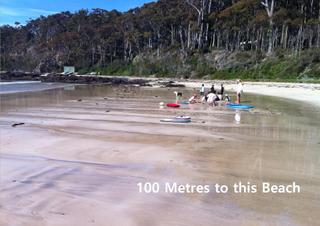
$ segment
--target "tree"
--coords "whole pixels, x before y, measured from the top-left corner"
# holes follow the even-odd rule
[[[272,54],[273,48],[273,17],[275,4],[275,0],[271,0],[271,4],[269,1],[270,0],[263,0],[265,1],[260,3],[266,8],[267,14],[269,18],[269,29],[268,34],[269,38],[268,45],[268,49],[267,54],[270,55]]]
[[[262,55],[271,55],[277,47],[286,51],[299,52],[305,49],[320,48],[320,0],[310,0],[200,0],[159,0],[123,13],[101,9],[85,10],[80,10],[74,13],[64,12],[45,17],[44,16],[28,21],[26,25],[12,26],[0,26],[1,42],[0,51],[1,65],[5,70],[20,69],[32,70],[43,62],[52,62],[51,66],[46,67],[49,71],[56,70],[57,66],[69,63],[77,64],[77,68],[105,67],[117,60],[129,65],[137,55],[155,55],[158,59],[168,53],[175,52],[182,59],[192,58],[194,55],[216,50],[226,50],[231,52],[244,51],[261,51]]]

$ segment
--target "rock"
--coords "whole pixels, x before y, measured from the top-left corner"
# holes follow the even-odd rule
[[[170,81],[168,82],[159,82],[159,84],[163,87],[172,88],[170,87],[184,88],[185,86],[186,85],[175,83],[174,81]]]
[[[166,87],[174,87],[183,88],[186,86],[183,84],[171,84],[168,86]]]
[[[33,73],[25,72],[16,71],[12,72],[5,72],[0,74],[0,80],[3,81],[17,81],[21,80],[34,81],[38,81],[40,78],[40,74],[38,73]]]

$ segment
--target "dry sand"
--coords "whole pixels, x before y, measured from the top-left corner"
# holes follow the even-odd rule
[[[320,106],[320,84],[291,83],[266,82],[244,82],[244,93],[253,93],[261,95],[280,97],[295,100],[301,101]],[[220,89],[220,84],[223,83],[227,92],[235,92],[236,88],[236,81],[205,81],[205,83],[202,81],[193,80],[195,81],[186,81],[178,82],[185,85],[190,88],[195,88],[199,89],[203,82],[208,90],[212,84],[215,84],[216,89]]]
[[[188,225],[192,226],[225,225],[317,225],[320,206],[320,183],[319,122],[314,123],[306,116],[286,115],[282,112],[275,113],[266,109],[260,109],[241,113],[242,120],[240,125],[234,122],[234,111],[226,110],[224,106],[212,108],[202,105],[184,109],[160,109],[158,103],[169,99],[167,90],[158,91],[116,90],[117,95],[112,91],[94,96],[61,101],[59,96],[49,97],[58,99],[57,103],[23,108],[18,107],[1,113],[0,126],[1,150],[0,167],[0,226],[55,226],[84,225],[113,226]],[[142,194],[138,192],[137,182],[172,182],[202,184],[222,183],[230,185],[239,181],[257,183],[264,181],[286,184],[295,181],[304,188],[301,194],[282,195],[262,194],[190,194]],[[191,115],[194,121],[190,124],[181,125],[160,123],[160,119],[184,114]],[[10,125],[23,121],[25,125],[14,127]]]

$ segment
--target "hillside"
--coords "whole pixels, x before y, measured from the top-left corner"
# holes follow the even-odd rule
[[[320,77],[320,0],[300,0],[296,1],[282,0],[227,0],[160,0],[156,2],[147,4],[140,8],[136,8],[124,13],[99,9],[94,9],[90,11],[83,9],[75,13],[65,12],[29,21],[26,25],[8,26],[1,26],[1,70],[12,71],[17,70],[42,72],[56,72],[61,71],[64,65],[74,65],[80,73],[86,73],[94,71],[104,74],[156,76],[169,76],[199,78],[217,78],[230,79],[236,77],[259,80],[287,80],[318,81]]]

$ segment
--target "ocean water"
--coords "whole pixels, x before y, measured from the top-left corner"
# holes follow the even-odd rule
[[[0,82],[0,94],[20,93],[27,92],[43,91],[44,90],[54,89],[65,88],[74,87],[74,85],[58,83],[43,83],[39,81],[14,81],[10,82]]]

